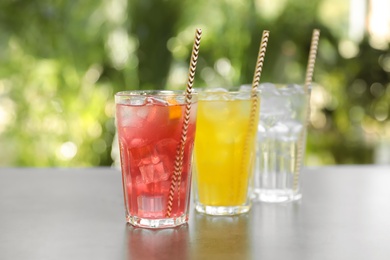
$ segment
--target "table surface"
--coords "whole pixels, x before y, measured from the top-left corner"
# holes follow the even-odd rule
[[[135,228],[125,223],[120,171],[110,168],[61,169],[55,168],[0,168],[0,260],[35,259],[196,259],[376,259],[390,259],[390,166],[370,166],[340,166],[308,168],[302,173],[303,189],[303,198],[300,202],[276,204],[255,203],[248,214],[229,217],[215,217],[198,214],[191,210],[189,224],[177,228],[156,230]]]

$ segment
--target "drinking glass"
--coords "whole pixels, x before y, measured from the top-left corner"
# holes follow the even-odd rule
[[[251,206],[250,194],[253,188],[253,174],[255,158],[255,141],[258,118],[259,92],[243,91],[228,91],[223,89],[199,91],[198,96],[198,105],[197,128],[195,141],[194,164],[195,168],[194,174],[195,207],[198,212],[214,215],[233,215],[248,212]]]
[[[119,142],[126,218],[127,222],[135,226],[150,228],[160,228],[176,226],[187,223],[190,198],[192,154],[195,134],[197,99],[196,93],[191,95],[191,102],[186,101],[188,93],[178,91],[124,91],[115,94],[116,112],[116,122]]]

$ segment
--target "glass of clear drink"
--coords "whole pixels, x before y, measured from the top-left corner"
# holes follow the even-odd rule
[[[160,228],[177,226],[188,222],[188,217],[190,197],[192,152],[194,144],[197,103],[197,95],[193,93],[190,104],[186,99],[188,94],[181,91],[124,91],[116,93],[115,97],[116,109],[116,122],[119,142],[126,218],[127,222],[135,226],[150,228]],[[186,134],[183,142],[183,129],[186,124]]]
[[[260,117],[258,125],[257,138],[257,155],[255,177],[255,187],[253,196],[254,200],[269,202],[285,202],[297,200],[301,198],[300,175],[305,154],[306,136],[310,91],[305,91],[303,86],[295,84],[282,85],[282,84],[263,83],[258,86],[261,93]]]

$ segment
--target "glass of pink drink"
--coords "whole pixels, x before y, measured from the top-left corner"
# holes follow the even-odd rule
[[[185,113],[187,104],[185,92],[177,91],[124,91],[115,94],[116,112],[116,120],[121,158],[121,163],[124,198],[127,222],[135,226],[150,228],[157,228],[172,227],[187,223],[190,198],[192,154],[195,134],[197,101],[195,94],[191,95],[191,102],[188,107],[189,115]],[[187,127],[184,141],[182,141],[183,127]]]

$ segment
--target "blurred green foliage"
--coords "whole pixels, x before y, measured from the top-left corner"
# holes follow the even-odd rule
[[[309,127],[307,164],[373,163],[374,149],[383,139],[390,138],[389,107],[390,85],[390,55],[388,46],[379,50],[370,46],[368,33],[360,43],[348,43],[359,51],[347,59],[340,54],[340,44],[346,40],[346,22],[341,3],[338,13],[327,3],[333,0],[290,0],[278,1],[256,0],[247,1],[233,0],[199,1],[177,0],[103,0],[97,1],[1,0],[0,8],[0,166],[71,166],[75,167],[108,165],[112,163],[111,148],[115,132],[114,117],[114,92],[127,89],[184,89],[195,28],[203,28],[203,34],[196,76],[195,87],[214,86],[235,86],[251,82],[262,31],[266,29],[271,31],[261,82],[290,82],[303,83],[312,31],[316,27],[322,31],[314,76],[317,85],[313,90],[311,123]],[[329,20],[329,13],[334,14]]]

